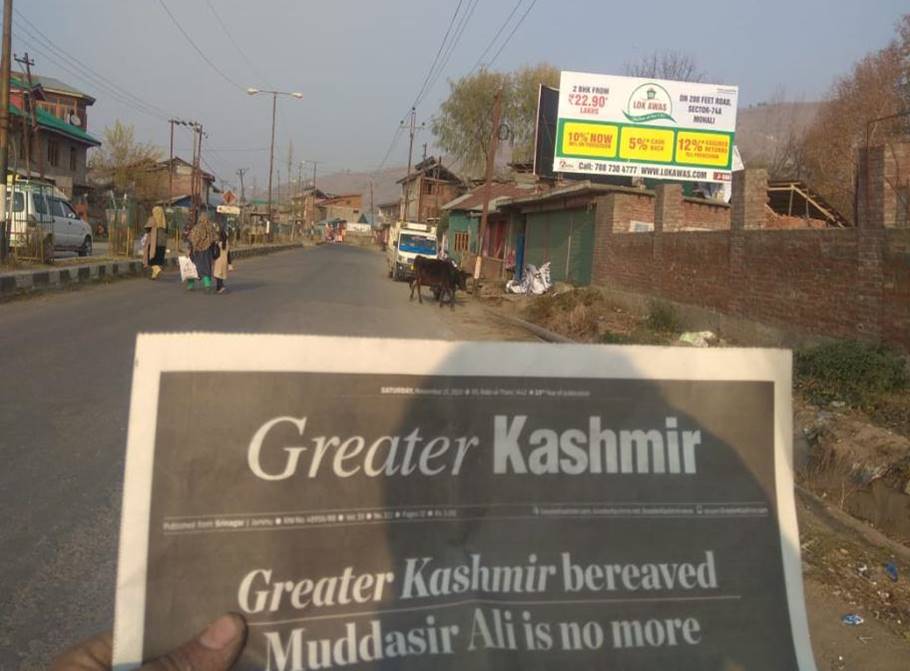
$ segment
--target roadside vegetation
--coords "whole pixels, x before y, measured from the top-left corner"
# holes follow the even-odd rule
[[[853,341],[831,341],[794,351],[794,434],[798,482],[815,495],[903,543],[910,545],[910,376],[907,358],[901,353],[879,345]],[[681,345],[682,320],[671,304],[656,299],[634,312],[609,300],[597,287],[572,288],[559,283],[551,294],[529,297],[488,296],[504,311],[579,342],[610,344]],[[721,333],[711,340],[711,347],[729,344],[749,346],[757,343],[732,342]],[[827,546],[818,545],[824,557],[812,555],[820,566],[830,561]]]
[[[794,377],[796,389],[810,402],[816,405],[848,406],[866,413],[877,423],[910,437],[910,379],[908,375],[906,358],[898,352],[880,345],[851,341],[836,341],[795,351],[794,364]]]

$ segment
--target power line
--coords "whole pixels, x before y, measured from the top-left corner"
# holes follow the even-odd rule
[[[84,63],[83,61],[69,53],[60,47],[23,14],[17,8],[14,12],[20,20],[24,22],[27,26],[17,22],[17,28],[26,33],[33,39],[38,40],[44,48],[49,49],[60,57],[66,59],[69,64],[85,73],[85,77],[92,78],[94,86],[114,91],[139,105],[155,111],[164,116],[174,116],[167,111],[137,96]]]
[[[443,54],[441,59],[433,59],[437,66],[434,73],[432,65],[428,76],[420,90],[412,108],[417,106],[432,89],[448,63],[477,5],[480,0],[468,0],[469,4],[455,24],[455,19],[462,4],[460,1],[452,20],[450,27],[443,39],[440,50]],[[400,124],[395,133],[383,159],[373,174],[378,172],[384,167],[401,136],[402,127]],[[451,33],[452,37],[446,46],[446,39]],[[454,32],[451,31],[454,24]]]
[[[59,60],[52,55],[28,40],[24,39],[19,35],[16,39],[27,46],[30,51],[34,51],[40,57],[52,63],[79,81],[82,81],[90,86],[100,88],[106,92],[116,101],[127,107],[161,121],[167,121],[168,117],[148,107],[137,104],[120,94],[114,90],[99,84],[83,74],[70,67],[65,63]]]
[[[202,59],[218,74],[227,82],[236,88],[242,90],[245,88],[233,80],[226,74],[211,60],[207,56],[196,44],[171,12],[163,0],[157,0],[171,20],[173,24]]]
[[[532,1],[526,10],[507,37],[491,60],[487,64],[488,66],[493,64],[514,35],[518,29],[527,17],[535,5],[538,0],[532,0]]]
[[[518,0],[518,1],[510,12],[486,47],[480,55],[477,61],[469,73],[476,71],[483,61],[484,58],[496,42],[506,27],[512,19],[524,0]]]
[[[473,0],[463,15],[461,20],[437,71],[427,88],[426,93],[432,90],[441,75],[445,69],[467,26],[480,0]]]
[[[400,124],[396,129],[391,142],[382,160],[375,170],[373,174],[375,174],[382,170],[389,158],[392,152],[396,146],[401,136],[404,127]]]
[[[418,105],[437,64],[440,56],[445,46],[459,12],[464,0],[459,0],[458,4],[453,14],[443,38],[440,44],[436,54],[412,106],[415,107]]]
[[[139,112],[160,120],[167,120],[168,116],[166,112],[140,100],[138,102],[129,97],[124,93],[99,80],[89,72],[76,69],[76,66],[64,61],[67,56],[58,56],[46,48],[43,43],[35,43],[19,34],[15,38],[44,59],[56,65],[76,79],[91,87],[104,91],[116,101]],[[29,33],[32,40],[36,38]]]
[[[225,34],[240,55],[249,67],[253,75],[260,79],[271,88],[275,88],[261,72],[253,62],[246,54],[235,39],[225,23],[218,13],[210,0],[206,0],[207,5]]]

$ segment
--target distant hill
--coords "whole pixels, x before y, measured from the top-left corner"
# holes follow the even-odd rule
[[[756,105],[740,109],[737,115],[736,143],[747,167],[750,163],[767,163],[766,159],[774,154],[774,150],[782,143],[786,142],[792,131],[797,137],[803,134],[815,119],[823,103],[817,102],[783,102]]]

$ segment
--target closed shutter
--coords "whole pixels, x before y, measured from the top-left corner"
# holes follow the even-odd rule
[[[569,265],[566,281],[579,285],[588,285],[591,281],[593,258],[594,230],[593,211],[587,210],[576,210],[572,212],[569,254]]]

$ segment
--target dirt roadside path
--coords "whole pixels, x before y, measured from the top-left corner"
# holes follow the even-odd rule
[[[887,547],[874,546],[866,536],[838,522],[836,514],[821,514],[797,497],[797,513],[803,550],[804,586],[812,647],[818,671],[910,671],[910,622],[893,616],[893,609],[910,610],[910,603],[903,598],[904,588],[910,594],[910,565],[898,557],[900,589],[895,590],[882,570],[882,562],[895,558]],[[525,329],[495,318],[483,302],[461,295],[453,319],[458,337],[468,340],[540,341],[537,336]],[[855,627],[842,624],[842,615],[858,613],[864,618],[864,623]],[[869,605],[872,599],[881,599],[882,610],[877,612],[885,621],[876,620],[876,609]],[[868,564],[868,574],[862,575],[855,567]],[[879,593],[891,595],[883,599]],[[883,614],[889,608],[891,615]]]

